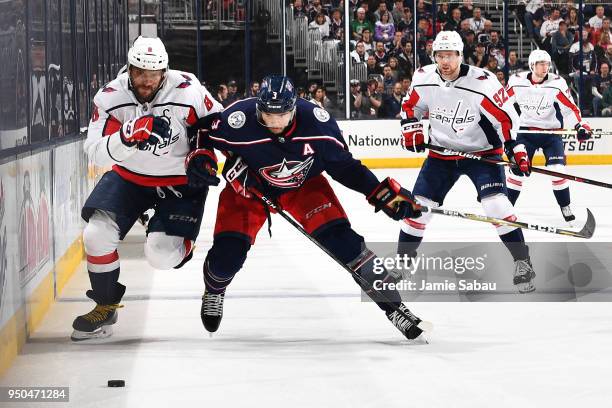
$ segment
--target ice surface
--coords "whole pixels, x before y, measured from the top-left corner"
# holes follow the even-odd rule
[[[437,326],[427,345],[408,345],[375,305],[361,302],[357,286],[348,275],[277,215],[273,217],[273,238],[263,228],[245,265],[228,290],[223,322],[213,339],[204,331],[199,318],[200,298],[203,288],[201,266],[211,242],[218,190],[214,188],[207,203],[205,220],[193,260],[180,270],[153,271],[143,259],[143,229],[137,226],[121,246],[121,280],[128,288],[113,336],[102,344],[72,343],[69,338],[73,318],[93,307],[84,294],[89,285],[84,267],[75,275],[0,384],[4,386],[70,386],[70,404],[46,404],[52,407],[183,407],[202,406],[223,408],[253,406],[280,407],[582,407],[609,406],[612,396],[609,373],[612,366],[612,303],[414,303],[410,309]],[[372,211],[362,196],[333,184],[356,230],[370,241],[395,241],[399,225]],[[580,225],[589,206],[598,222],[593,240],[612,242],[612,190],[570,182],[573,207]],[[532,175],[516,207],[519,219],[565,227],[546,176]],[[427,241],[489,241],[498,239],[493,227],[487,224],[439,216],[428,225]],[[483,214],[469,180],[463,178],[446,198],[445,207]],[[612,177],[611,166],[569,166],[570,173],[610,182]],[[417,169],[376,170],[378,177],[391,175],[411,189]],[[568,238],[526,230],[527,241],[573,240]],[[108,379],[126,379],[126,388],[106,388]],[[8,404],[2,406],[27,407],[28,403]]]

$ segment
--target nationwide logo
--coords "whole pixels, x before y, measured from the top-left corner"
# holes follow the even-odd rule
[[[314,160],[314,156],[311,156],[304,161],[286,161],[286,159],[281,163],[259,169],[259,172],[266,181],[272,186],[282,188],[293,188],[298,187],[303,184],[312,165]]]
[[[439,122],[444,125],[449,125],[455,133],[462,132],[467,124],[473,123],[476,117],[475,115],[470,115],[470,111],[468,107],[461,113],[461,109],[464,101],[459,100],[454,109],[447,110],[439,107],[432,113],[430,115],[430,120],[434,120]]]

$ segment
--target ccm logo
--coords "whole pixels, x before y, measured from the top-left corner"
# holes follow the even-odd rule
[[[180,221],[185,222],[196,223],[198,222],[198,218],[185,215],[180,215],[172,214],[170,215],[169,216],[169,220],[174,221]]]

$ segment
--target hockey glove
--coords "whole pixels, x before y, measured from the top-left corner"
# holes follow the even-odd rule
[[[424,143],[425,143],[424,135],[423,130],[423,126],[422,122],[415,118],[410,118],[406,119],[401,119],[401,130],[403,138],[403,147],[408,150],[415,152],[421,152],[425,151]]]
[[[123,143],[127,146],[133,146],[137,144],[140,150],[148,145],[165,144],[170,138],[170,125],[168,120],[162,117],[150,115],[146,115],[141,117],[131,120],[123,124],[120,130],[120,136]]]
[[[415,218],[421,215],[420,205],[416,203],[415,199],[411,192],[401,187],[399,183],[392,178],[388,177],[377,186],[374,190],[367,198],[368,202],[375,207],[375,212],[382,210],[385,214],[395,220],[401,220],[407,218]]]
[[[264,188],[261,181],[257,175],[249,169],[247,165],[240,156],[230,156],[225,163],[222,174],[227,182],[237,194],[241,195],[246,198],[252,198],[253,196],[262,197],[263,195]]]
[[[529,176],[531,172],[530,168],[531,166],[526,150],[524,145],[513,140],[510,140],[505,142],[504,146],[506,155],[511,163],[514,163],[510,167],[510,171],[514,174],[518,176]]]
[[[577,139],[579,142],[583,142],[587,140],[592,138],[592,130],[590,126],[588,124],[584,123],[580,123],[576,124],[575,129],[577,133]]]
[[[216,186],[220,183],[220,179],[216,175],[218,170],[217,163],[217,158],[214,151],[202,148],[191,151],[187,156],[185,160],[185,168],[189,187],[200,189],[210,186]]]

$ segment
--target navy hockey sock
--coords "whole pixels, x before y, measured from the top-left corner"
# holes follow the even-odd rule
[[[529,249],[525,242],[523,234],[521,229],[518,228],[506,234],[500,235],[500,238],[504,244],[508,249],[513,257],[514,260],[524,260],[529,258]]]
[[[209,251],[203,267],[204,281],[208,292],[218,294],[224,292],[231,282],[236,273],[242,268],[243,264],[246,259],[247,253],[250,248],[250,243],[245,239],[225,236],[214,239],[213,247]]]
[[[558,190],[553,190],[556,200],[559,206],[562,207],[568,206],[570,203],[570,196],[569,187],[568,187]]]

